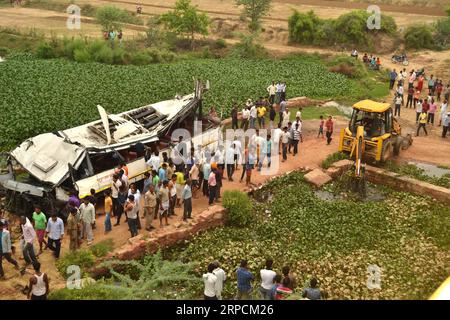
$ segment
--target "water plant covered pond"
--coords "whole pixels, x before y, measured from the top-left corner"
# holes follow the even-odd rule
[[[327,291],[330,299],[426,299],[450,273],[450,209],[432,199],[394,191],[373,186],[384,199],[378,198],[374,201],[361,201],[351,197],[332,200],[319,198],[311,187],[304,182],[302,174],[293,173],[269,183],[261,192],[270,194],[270,201],[253,201],[253,216],[251,222],[244,227],[229,226],[204,233],[183,246],[166,251],[165,257],[194,263],[196,272],[200,275],[210,261],[218,259],[230,277],[225,287],[225,298],[233,298],[236,286],[234,271],[242,258],[248,259],[251,272],[258,276],[266,258],[274,258],[276,271],[280,272],[283,265],[289,265],[297,275],[300,288],[313,274],[319,279],[321,288]],[[381,289],[371,290],[367,288],[368,266],[375,264],[381,268]],[[336,187],[328,186],[327,192],[338,193]]]
[[[237,190],[223,196],[223,202],[230,207],[233,223],[221,228],[211,230],[197,236],[183,245],[167,249],[161,254],[147,256],[139,262],[121,262],[128,266],[120,273],[113,274],[113,278],[100,281],[80,290],[59,290],[52,293],[52,299],[203,299],[203,287],[201,276],[210,262],[218,260],[227,274],[223,295],[224,299],[233,299],[236,292],[236,282],[235,271],[241,259],[249,259],[249,269],[256,275],[255,288],[259,285],[259,271],[263,266],[266,258],[275,259],[274,270],[279,273],[284,265],[289,265],[298,278],[298,285],[294,299],[313,275],[318,278],[321,289],[327,291],[329,299],[427,299],[450,273],[450,208],[430,198],[408,194],[369,184],[369,198],[364,200],[347,193],[339,181],[326,185],[323,191],[336,197],[321,199],[304,180],[302,174],[297,172],[274,180],[258,192],[253,200]],[[368,268],[373,265],[378,266],[381,272],[380,289],[368,289]],[[378,195],[375,199],[370,198],[370,193]],[[255,289],[255,298],[259,297]]]

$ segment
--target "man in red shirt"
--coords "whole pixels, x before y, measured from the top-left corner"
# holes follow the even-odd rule
[[[329,116],[328,119],[325,124],[326,128],[327,145],[329,145],[330,144],[332,140],[333,126],[332,116]]]
[[[430,106],[427,99],[424,99],[424,101],[422,105],[422,112],[428,113],[428,111],[430,107]]]

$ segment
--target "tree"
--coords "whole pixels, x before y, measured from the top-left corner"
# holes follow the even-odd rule
[[[266,15],[269,12],[271,4],[271,0],[235,0],[237,6],[243,6],[243,14],[250,20],[249,27],[250,31],[255,32],[259,30],[260,26],[260,19]]]
[[[192,5],[190,0],[178,0],[173,11],[166,13],[161,16],[160,21],[165,24],[168,29],[177,34],[184,35],[190,39],[191,48],[194,49],[195,34],[199,34],[205,36],[208,34],[208,29],[210,21],[207,15],[199,12],[196,6]]]
[[[124,16],[124,11],[114,6],[107,5],[100,8],[96,10],[96,20],[102,27],[103,31],[118,30],[122,29],[122,22],[124,19],[123,14]]]

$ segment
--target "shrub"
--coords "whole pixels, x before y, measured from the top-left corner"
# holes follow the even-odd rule
[[[113,62],[113,53],[112,49],[108,46],[105,46],[101,48],[100,51],[96,52],[93,56],[94,61],[100,62],[101,63],[112,64]]]
[[[7,56],[10,52],[10,50],[8,48],[4,47],[0,47],[0,56],[3,57]]]
[[[227,224],[235,226],[244,226],[249,224],[253,219],[252,208],[252,204],[249,198],[246,193],[239,191],[235,190],[233,191],[225,191],[223,195],[223,205],[228,211]]]
[[[79,266],[83,274],[87,268],[93,267],[95,260],[95,256],[91,251],[87,250],[78,250],[76,251],[70,252],[65,255],[56,262],[56,266],[58,270],[63,277],[68,277],[67,270],[68,266],[74,265]]]
[[[331,72],[335,72],[343,74],[350,78],[362,78],[367,77],[368,73],[363,63],[360,59],[355,59],[349,56],[337,56],[329,63]]]
[[[126,59],[125,50],[119,47],[120,48],[115,48],[112,53],[113,55],[113,64],[122,64],[126,63]]]
[[[340,152],[336,152],[328,156],[322,163],[322,167],[325,169],[327,169],[334,163],[341,160],[348,159],[348,155],[344,153]]]
[[[404,36],[406,48],[423,49],[432,49],[435,45],[434,41],[432,28],[428,25],[424,24],[417,24],[409,26],[406,30]]]
[[[107,255],[109,253],[108,252],[112,251],[114,247],[114,243],[112,239],[108,239],[91,246],[89,249],[95,257],[103,257]]]
[[[74,52],[73,57],[74,55],[74,60],[81,63],[90,62],[92,58],[88,50],[86,49],[75,49]]]
[[[231,54],[232,57],[241,58],[263,58],[267,55],[267,51],[263,46],[256,42],[256,34],[248,36],[241,35],[241,41],[235,45]]]
[[[446,18],[448,19],[441,19],[436,22],[434,26],[435,30],[435,44],[441,48],[445,48],[450,42],[450,18]]]
[[[56,56],[54,50],[54,49],[50,43],[46,42],[43,42],[39,44],[36,50],[36,53],[37,57],[45,59],[53,58]]]
[[[313,43],[315,39],[317,32],[322,22],[316,14],[312,10],[305,13],[301,13],[295,10],[293,14],[288,21],[289,37],[289,41],[298,43],[309,44]]]
[[[86,44],[85,40],[81,39],[82,38],[70,39],[64,38],[63,42],[64,50],[64,55],[68,58],[72,60],[75,60],[75,51],[77,50],[82,51],[86,49]]]
[[[220,38],[215,41],[215,47],[219,49],[222,49],[227,47],[227,44],[225,40]]]
[[[137,65],[144,65],[149,64],[152,60],[152,58],[145,52],[137,52],[133,54],[132,54],[130,58],[132,64]]]
[[[97,281],[97,282],[88,284],[84,286],[79,290],[75,290],[66,288],[51,291],[48,298],[50,300],[119,300],[122,298],[120,293],[107,281]]]

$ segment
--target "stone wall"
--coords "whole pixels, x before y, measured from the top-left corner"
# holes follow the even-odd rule
[[[402,176],[396,173],[375,167],[367,165],[365,167],[366,179],[375,184],[379,184],[388,186],[397,190],[408,192],[419,195],[432,197],[437,200],[450,205],[450,189],[438,186],[422,181],[408,177]],[[342,160],[335,163],[327,170],[327,174],[334,178],[336,178],[341,175],[353,165],[353,162],[349,160]]]
[[[98,278],[107,274],[109,269],[97,267],[104,261],[116,259],[119,260],[128,260],[139,259],[147,254],[156,252],[160,249],[183,243],[186,240],[203,231],[224,225],[226,218],[226,209],[219,205],[215,205],[204,211],[195,217],[195,222],[185,223],[176,223],[173,227],[169,226],[163,231],[158,230],[158,234],[152,237],[152,234],[142,234],[130,239],[127,244],[115,250],[102,259],[97,260],[95,267],[90,270],[92,277]]]

